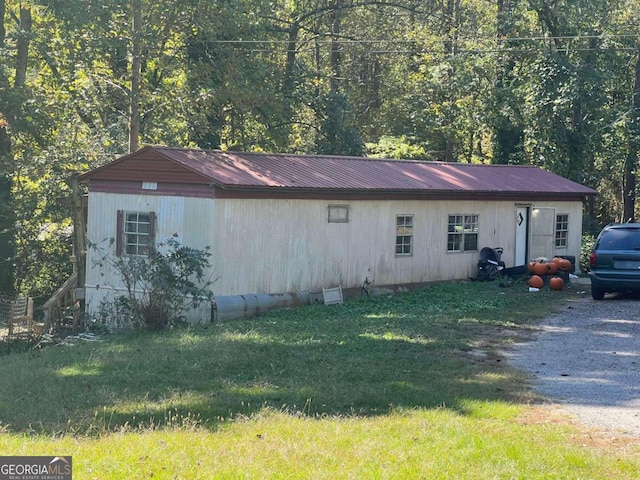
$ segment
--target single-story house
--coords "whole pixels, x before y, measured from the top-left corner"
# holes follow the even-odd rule
[[[88,187],[87,240],[102,245],[114,256],[145,254],[147,246],[174,237],[182,244],[201,249],[211,247],[213,287],[219,318],[238,316],[238,312],[259,311],[263,302],[300,300],[325,287],[359,288],[367,280],[379,286],[411,284],[474,277],[482,247],[502,247],[506,267],[524,265],[533,257],[580,256],[583,201],[596,191],[534,166],[488,165],[331,156],[233,152],[229,151],[146,147],[80,176]],[[86,312],[95,314],[101,302],[123,290],[119,277],[90,250],[86,253]],[[190,320],[211,321],[211,308],[189,313]]]

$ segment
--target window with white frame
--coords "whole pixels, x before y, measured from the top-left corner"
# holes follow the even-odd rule
[[[449,214],[448,219],[447,252],[457,252],[478,251],[479,214]]]
[[[395,252],[396,256],[408,256],[412,255],[413,235],[413,215],[396,215],[396,239]]]
[[[117,237],[116,252],[118,256],[125,255],[133,255],[146,256],[150,254],[153,250],[155,242],[155,212],[140,212],[126,211],[118,210],[117,226],[118,232]]]
[[[568,243],[568,238],[569,216],[568,214],[556,214],[555,239],[555,244],[556,248],[566,248]]]

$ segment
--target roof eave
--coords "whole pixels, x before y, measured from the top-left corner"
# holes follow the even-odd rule
[[[214,183],[210,184],[218,191],[217,198],[229,197],[256,198],[275,197],[302,197],[306,198],[319,197],[360,197],[365,198],[376,197],[421,198],[439,199],[443,198],[470,199],[545,200],[582,200],[586,197],[597,195],[596,191],[582,192],[554,192],[498,191],[448,190],[394,189],[355,189],[296,187],[268,186],[234,185]]]

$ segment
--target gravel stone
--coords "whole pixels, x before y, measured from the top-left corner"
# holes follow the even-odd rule
[[[589,285],[585,285],[584,296],[572,301],[559,312],[543,320],[539,325],[539,329],[530,341],[513,345],[505,355],[511,365],[530,374],[534,389],[577,420],[589,426],[613,430],[620,434],[640,437],[640,298],[608,295],[601,302],[590,299]]]

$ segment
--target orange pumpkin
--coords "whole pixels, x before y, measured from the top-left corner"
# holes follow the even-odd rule
[[[536,275],[545,275],[547,272],[547,267],[546,263],[536,262],[533,267],[533,273]]]
[[[544,284],[544,283],[543,279],[539,276],[538,275],[534,275],[529,278],[528,283],[529,286],[535,288],[542,288]]]
[[[530,261],[528,264],[528,270],[530,273],[534,273],[534,267],[537,262],[533,261]]]
[[[558,268],[560,271],[564,271],[567,272],[571,270],[572,265],[570,260],[566,259],[561,259],[561,261],[559,263]]]
[[[554,264],[555,262],[558,266],[560,264],[561,260],[564,260],[560,257],[555,257],[551,260]]]
[[[553,275],[557,273],[559,267],[558,263],[552,261],[552,262],[547,263],[545,264],[547,267],[547,271],[546,273],[550,275]]]
[[[564,280],[560,277],[554,277],[549,280],[549,286],[552,290],[556,290],[558,291],[563,289],[564,285]]]

